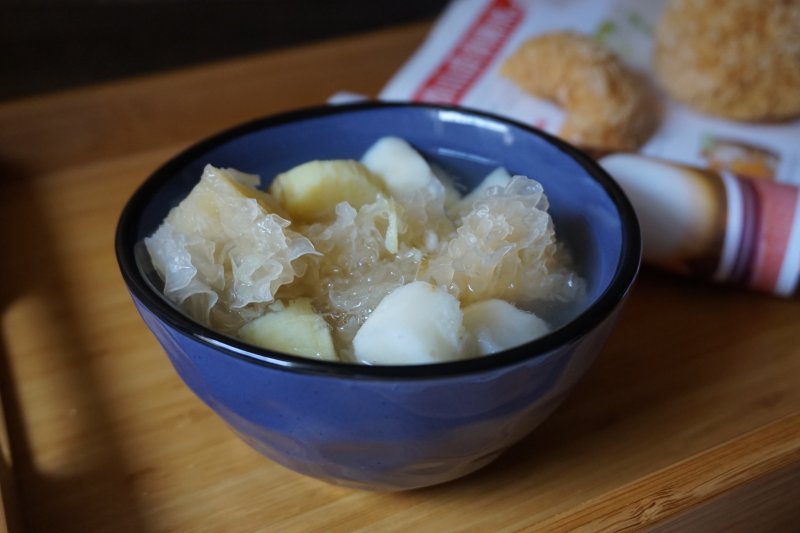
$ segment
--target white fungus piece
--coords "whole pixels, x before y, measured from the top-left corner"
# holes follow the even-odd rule
[[[277,290],[303,274],[303,263],[295,260],[314,251],[311,241],[288,228],[290,222],[274,212],[280,209],[271,197],[253,187],[258,181],[258,177],[227,169],[218,169],[208,164],[198,184],[178,206],[172,209],[158,230],[145,241],[154,266],[164,281],[164,294],[199,323],[227,332],[235,331],[244,323],[264,313],[265,305],[274,301]]]
[[[405,245],[402,240],[408,226],[403,222],[402,209],[392,200],[381,196],[373,203],[364,205],[356,209],[347,203],[337,204],[334,222],[316,224],[300,228],[309,238],[321,255],[310,262],[311,275],[305,284],[307,293],[314,296],[316,305],[325,312],[335,329],[335,335],[340,352],[346,355],[352,351],[351,344],[353,336],[379,302],[393,290],[414,280],[423,256],[420,252]]]
[[[571,268],[569,257],[557,241],[552,220],[547,211],[548,203],[540,183],[522,176],[514,176],[506,187],[490,187],[475,199],[471,209],[460,220],[455,234],[445,241],[430,261],[423,278],[434,284],[445,287],[465,304],[496,298],[518,303],[542,300],[571,301],[582,292],[583,283]]]

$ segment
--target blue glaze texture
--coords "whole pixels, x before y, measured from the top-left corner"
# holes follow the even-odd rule
[[[480,113],[448,107],[393,104],[364,104],[304,111],[251,123],[198,144],[157,171],[134,196],[120,219],[117,238],[117,257],[137,309],[164,349],[182,380],[245,441],[269,458],[293,470],[334,483],[376,490],[403,490],[444,482],[465,475],[488,463],[542,422],[556,407],[592,363],[606,341],[638,269],[640,247],[637,222],[623,194],[594,163],[561,142],[521,125]],[[422,367],[370,367],[313,361],[254,348],[194,324],[160,296],[150,262],[137,244],[156,229],[168,212],[196,183],[206,163],[232,167],[268,178],[311,159],[359,158],[374,141],[385,135],[401,136],[435,163],[463,179],[467,189],[498,165],[539,180],[546,190],[559,236],[567,242],[588,284],[588,294],[571,322],[540,340],[482,359]]]

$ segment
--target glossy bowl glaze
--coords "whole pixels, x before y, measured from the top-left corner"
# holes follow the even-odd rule
[[[141,316],[165,350],[181,379],[245,441],[274,461],[299,472],[334,483],[374,490],[401,490],[441,483],[467,474],[488,463],[535,428],[555,409],[601,351],[638,270],[641,250],[638,225],[632,208],[618,186],[589,158],[563,142],[521,124],[474,111],[434,105],[371,103],[308,109],[251,122],[222,133],[189,148],[155,172],[128,201],[117,227],[116,250],[122,274]],[[359,158],[376,139],[389,135],[402,137],[434,162],[472,186],[498,165],[541,181],[549,198],[557,233],[570,247],[588,286],[588,294],[573,320],[544,337],[498,354],[459,362],[410,366],[371,366],[325,362],[286,355],[253,347],[201,326],[183,315],[158,292],[160,282],[141,243],[197,182],[205,164],[232,167],[269,178],[297,164],[314,159]]]

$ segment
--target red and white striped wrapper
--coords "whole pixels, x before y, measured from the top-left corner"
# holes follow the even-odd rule
[[[768,180],[745,178],[729,173],[691,167],[635,154],[615,154],[601,158],[600,163],[621,185],[631,200],[640,219],[643,238],[643,253],[645,260],[665,269],[693,276],[712,278],[717,282],[733,283],[783,296],[791,296],[797,294],[800,277],[800,187]]]
[[[500,52],[512,33],[520,24],[524,15],[523,9],[510,0],[492,0],[481,10],[440,61],[416,88],[411,99],[417,101],[457,104],[461,102],[466,94],[487,71]]]
[[[727,219],[725,240],[717,272],[714,277],[718,281],[727,281],[744,284],[752,288],[786,296],[794,295],[797,291],[800,278],[800,187],[764,180],[745,179],[726,173],[720,173],[725,186],[727,205]]]

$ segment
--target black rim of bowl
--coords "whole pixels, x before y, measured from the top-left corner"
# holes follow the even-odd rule
[[[496,369],[526,360],[536,358],[579,339],[604,320],[625,297],[638,273],[641,250],[639,227],[633,208],[621,189],[599,165],[580,150],[553,136],[516,121],[488,113],[458,106],[402,102],[371,102],[311,107],[258,119],[233,127],[197,143],[177,155],[157,169],[135,192],[124,207],[117,226],[115,248],[121,272],[130,292],[159,319],[181,333],[223,353],[255,364],[289,371],[333,376],[395,379],[400,378],[439,378]],[[506,351],[475,358],[433,364],[372,366],[358,363],[331,362],[284,354],[253,346],[201,325],[182,313],[148,282],[137,264],[134,250],[137,243],[136,229],[141,215],[151,198],[174,173],[206,152],[243,134],[299,120],[350,112],[390,107],[453,111],[473,115],[514,126],[542,138],[578,162],[590,176],[600,184],[612,200],[620,215],[623,233],[619,261],[611,282],[603,293],[586,309],[567,324],[545,336]]]

